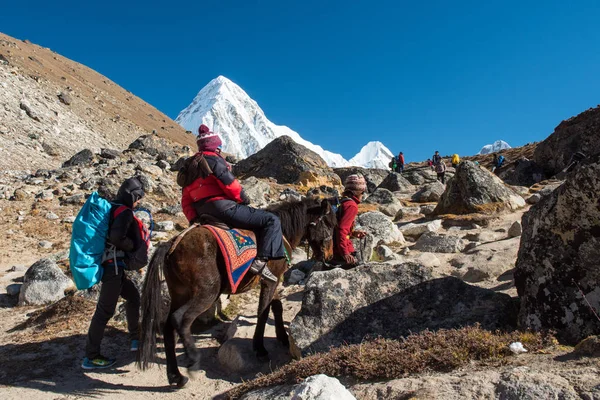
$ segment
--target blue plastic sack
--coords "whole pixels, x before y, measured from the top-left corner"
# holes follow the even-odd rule
[[[98,192],[93,192],[82,207],[73,224],[69,260],[70,258],[70,267],[75,284],[79,290],[88,289],[100,281],[103,272],[102,263],[102,257],[105,249],[110,220],[110,212],[112,205],[110,202],[99,196]]]

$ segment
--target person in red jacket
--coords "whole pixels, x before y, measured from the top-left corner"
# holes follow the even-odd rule
[[[335,260],[340,261],[349,266],[357,265],[356,252],[350,238],[353,237],[362,238],[367,234],[361,231],[354,231],[355,220],[358,213],[358,204],[360,204],[363,193],[366,191],[366,182],[363,176],[359,175],[351,175],[347,177],[344,185],[345,189],[342,195],[340,209],[338,212],[338,225],[335,232],[335,246],[334,250]]]
[[[219,149],[222,144],[220,137],[205,125],[200,125],[197,143],[199,152],[202,153],[212,173],[204,178],[200,177],[183,189],[181,204],[185,215],[190,223],[195,222],[200,215],[207,214],[212,216],[232,227],[254,231],[257,238],[257,256],[250,268],[253,273],[260,274],[262,278],[276,282],[277,278],[267,267],[268,260],[285,258],[285,254],[280,219],[273,214],[264,210],[252,208],[248,206],[250,202],[241,185],[231,172],[231,167],[221,155]]]
[[[404,171],[405,158],[404,157],[403,152],[400,152],[398,156],[398,171],[399,173],[403,173]]]

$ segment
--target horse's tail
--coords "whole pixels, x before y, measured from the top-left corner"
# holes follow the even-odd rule
[[[161,270],[164,266],[164,262],[167,252],[171,249],[172,241],[169,241],[158,244],[148,267],[143,286],[141,300],[141,313],[142,317],[140,329],[140,339],[137,363],[138,367],[143,370],[147,369],[150,363],[155,361],[156,351],[156,337],[160,329],[162,318]]]

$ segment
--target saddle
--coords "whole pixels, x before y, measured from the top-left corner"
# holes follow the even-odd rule
[[[201,214],[199,217],[199,223],[202,225],[208,225],[216,227],[222,229],[226,230],[230,230],[233,228],[228,225],[222,221],[215,217],[209,214]]]

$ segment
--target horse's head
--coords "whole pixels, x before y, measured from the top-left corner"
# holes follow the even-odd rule
[[[308,209],[309,222],[306,234],[306,239],[314,253],[315,259],[322,261],[330,260],[333,256],[333,232],[337,224],[337,218],[328,199],[324,199],[317,205]]]

